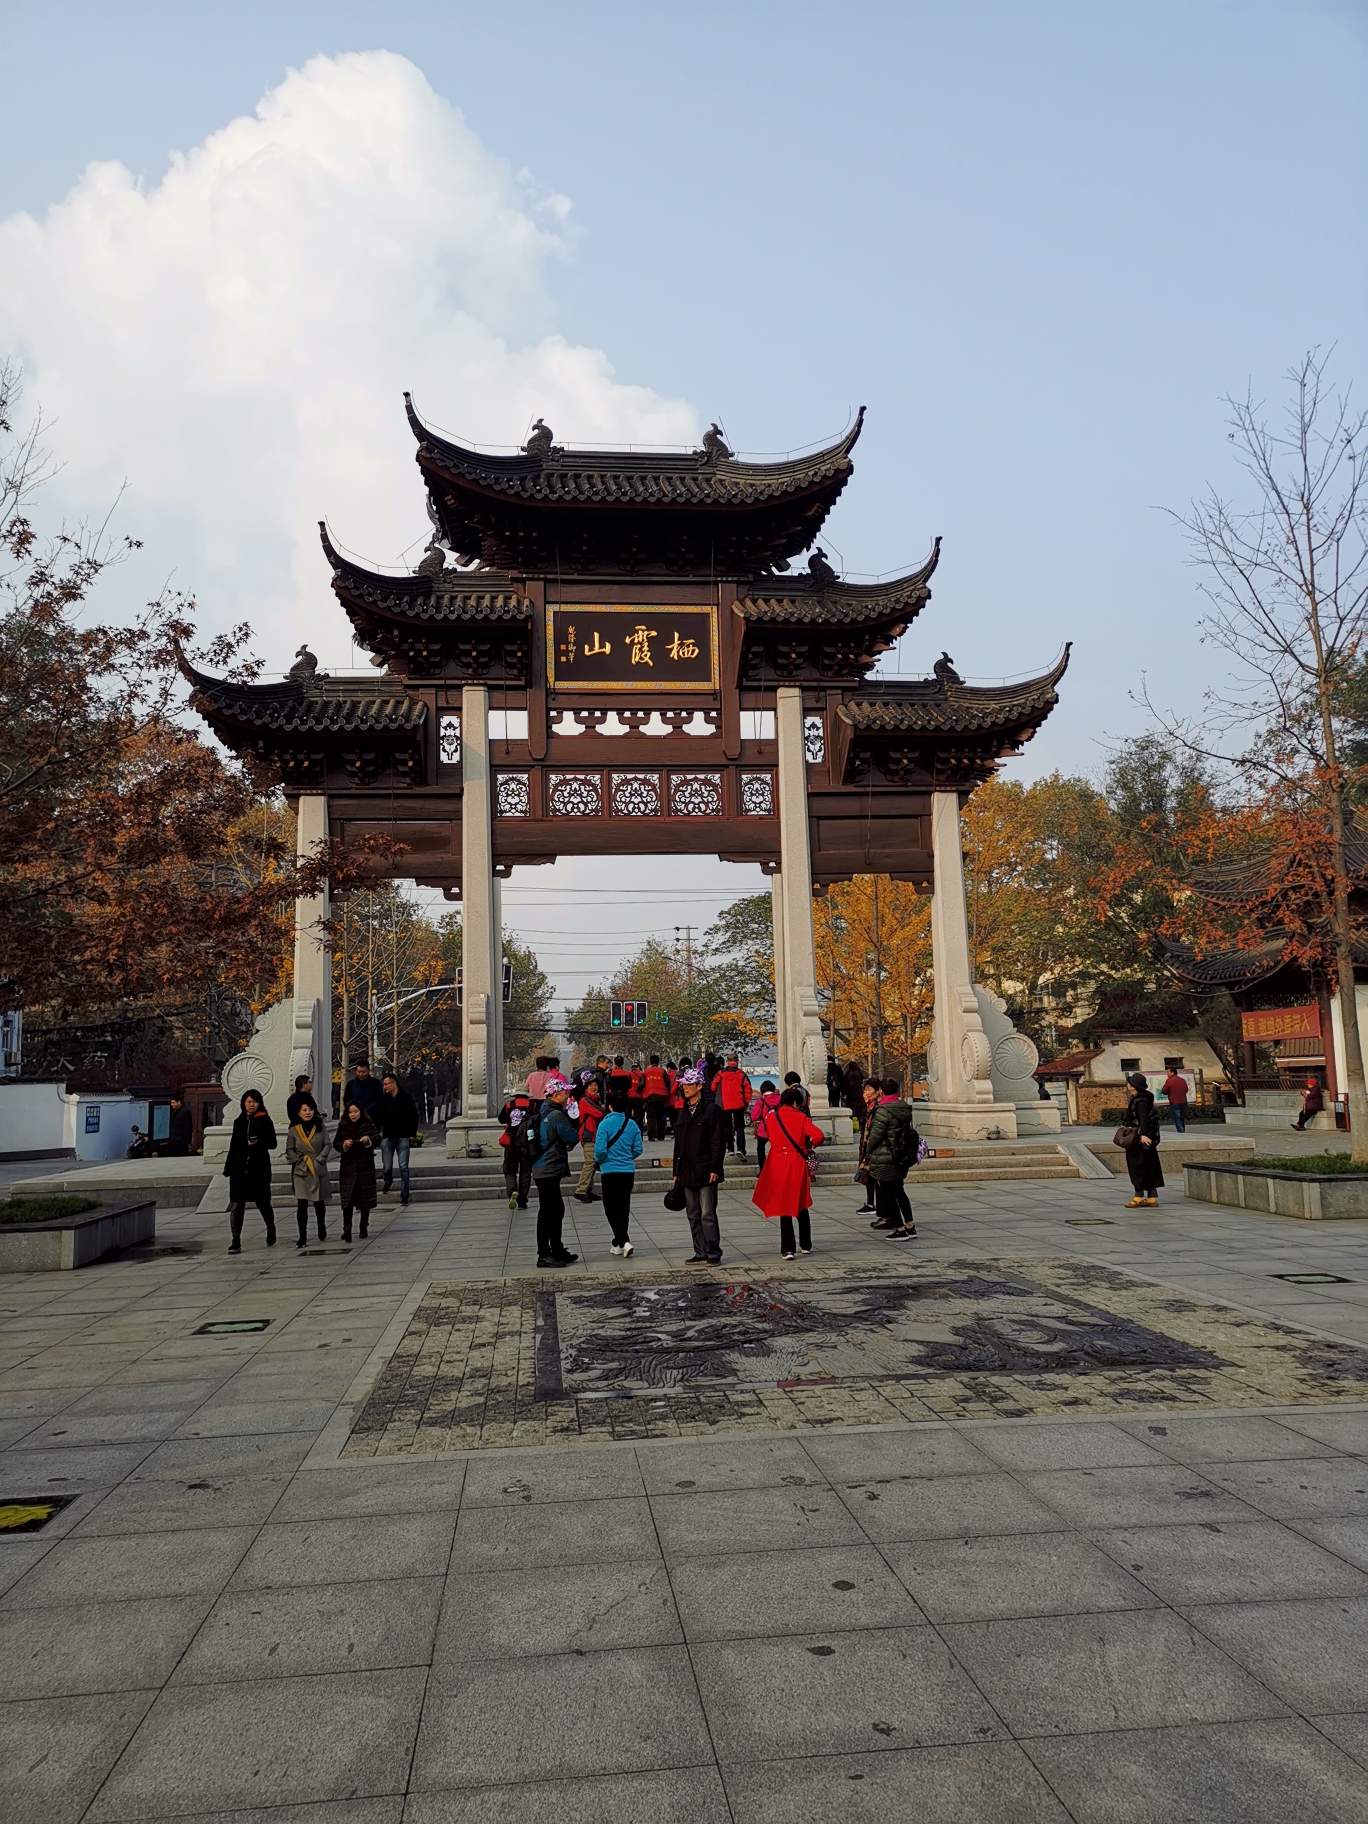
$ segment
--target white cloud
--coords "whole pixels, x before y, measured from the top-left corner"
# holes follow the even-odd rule
[[[568,205],[487,150],[411,62],[385,51],[315,58],[190,154],[176,155],[163,181],[147,193],[121,163],[94,164],[40,222],[21,213],[0,224],[0,348],[23,361],[29,398],[57,422],[50,440],[66,465],[55,488],[67,514],[101,514],[126,477],[130,485],[118,522],[147,541],[135,581],[148,594],[167,571],[199,596],[206,627],[252,618],[263,657],[280,666],[305,635],[327,661],[345,663],[349,647],[317,542],[316,521],[323,516],[350,550],[387,564],[429,531],[400,392],[408,386],[426,418],[479,442],[517,444],[538,413],[568,440],[682,443],[695,439],[699,422],[690,406],[616,381],[606,355],[557,336],[545,269],[566,250]]]

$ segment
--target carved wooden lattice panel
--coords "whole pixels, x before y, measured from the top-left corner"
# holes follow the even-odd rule
[[[716,772],[676,772],[670,774],[670,792],[669,805],[671,816],[683,816],[721,817],[723,808],[722,775]]]
[[[770,817],[776,814],[774,775],[769,772],[743,772],[741,776],[741,806],[744,815]]]
[[[495,774],[495,803],[497,816],[511,818],[526,818],[531,816],[531,797],[529,776],[524,773],[509,773]]]
[[[599,817],[603,815],[603,776],[597,772],[589,773],[552,772],[547,774],[547,809],[550,816],[573,817]]]
[[[615,772],[610,775],[610,803],[613,816],[640,817],[653,817],[662,815],[663,803],[660,774],[652,772]]]

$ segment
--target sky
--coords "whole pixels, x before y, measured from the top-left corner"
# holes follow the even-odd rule
[[[329,589],[315,525],[380,567],[415,561],[429,533],[400,394],[448,433],[515,446],[539,414],[568,442],[690,444],[713,417],[743,454],[777,453],[833,438],[867,405],[853,478],[827,525],[822,547],[853,578],[911,568],[944,536],[932,601],[887,667],[923,676],[943,647],[975,681],[1034,674],[1074,642],[1059,708],[1005,777],[1096,771],[1113,745],[1145,727],[1141,685],[1166,709],[1195,712],[1220,660],[1200,639],[1198,579],[1172,515],[1209,484],[1239,498],[1222,397],[1250,390],[1277,408],[1287,368],[1309,348],[1334,346],[1331,375],[1348,386],[1366,365],[1368,4],[1334,0],[916,4],[551,4],[99,5],[0,1],[0,351],[18,360],[62,466],[49,491],[50,515],[112,522],[143,546],[101,589],[105,608],[126,613],[167,584],[193,593],[206,632],[247,621],[268,669],[282,670],[304,638],[333,671],[360,662]],[[518,872],[505,891],[506,921],[538,946],[563,998],[573,1000],[646,934],[708,923],[732,897],[763,885],[758,870],[667,857],[664,863],[586,861]]]

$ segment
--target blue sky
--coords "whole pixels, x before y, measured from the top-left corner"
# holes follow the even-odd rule
[[[1332,372],[1346,384],[1364,371],[1368,10],[1363,4],[689,5],[82,6],[0,6],[0,59],[9,71],[0,119],[0,224],[25,211],[36,225],[0,242],[0,339],[23,357],[42,403],[57,402],[62,510],[97,512],[126,475],[121,515],[148,545],[119,587],[148,594],[165,573],[197,591],[210,624],[257,612],[270,661],[328,638],[326,579],[297,527],[326,514],[365,556],[392,563],[424,524],[398,416],[402,382],[437,423],[496,441],[521,435],[530,400],[551,397],[568,436],[602,424],[690,433],[716,415],[742,451],[781,451],[837,433],[862,403],[869,422],[826,546],[854,574],[918,563],[937,532],[946,539],[934,597],[898,662],[918,673],[946,646],[965,675],[992,679],[1045,668],[1068,638],[1076,656],[1056,715],[1011,772],[1095,770],[1107,743],[1144,725],[1131,697],[1145,671],[1157,700],[1190,711],[1218,661],[1196,637],[1197,582],[1166,514],[1211,481],[1234,488],[1220,395],[1245,388],[1278,402],[1283,371],[1311,345],[1337,343]],[[203,457],[190,352],[161,364],[118,326],[94,336],[69,299],[106,283],[82,229],[47,218],[95,160],[122,163],[142,198],[163,199],[158,246],[179,237],[240,260],[249,294],[273,260],[268,241],[220,239],[221,186],[160,192],[172,148],[190,154],[315,56],[379,49],[408,60],[470,131],[458,144],[436,113],[414,146],[400,147],[415,92],[396,63],[366,85],[315,89],[300,119],[330,145],[363,129],[371,168],[397,134],[391,169],[373,178],[367,234],[440,241],[445,218],[422,213],[441,159],[466,160],[466,189],[498,207],[500,258],[467,280],[479,226],[453,241],[420,327],[409,293],[429,282],[421,249],[399,249],[408,288],[317,224],[288,183],[277,225],[328,332],[307,363],[273,385],[290,356],[238,346],[216,375]],[[368,432],[345,463],[282,436],[336,380],[340,395],[363,369],[377,426],[392,399],[396,433]],[[272,522],[262,500],[295,487],[294,517]],[[468,351],[484,325],[501,354],[482,365]],[[243,153],[255,184],[268,154],[255,141]],[[158,475],[157,441],[183,473]],[[465,327],[443,332],[444,298]],[[121,365],[134,392],[110,390]]]

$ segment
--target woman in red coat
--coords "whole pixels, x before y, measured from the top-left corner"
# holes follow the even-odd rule
[[[777,1107],[766,1113],[768,1149],[752,1200],[767,1218],[780,1217],[782,1259],[795,1259],[793,1222],[796,1214],[798,1229],[798,1250],[805,1254],[812,1252],[810,1224],[811,1188],[809,1164],[814,1146],[822,1144],[826,1136],[805,1114],[801,1089],[786,1089]]]

